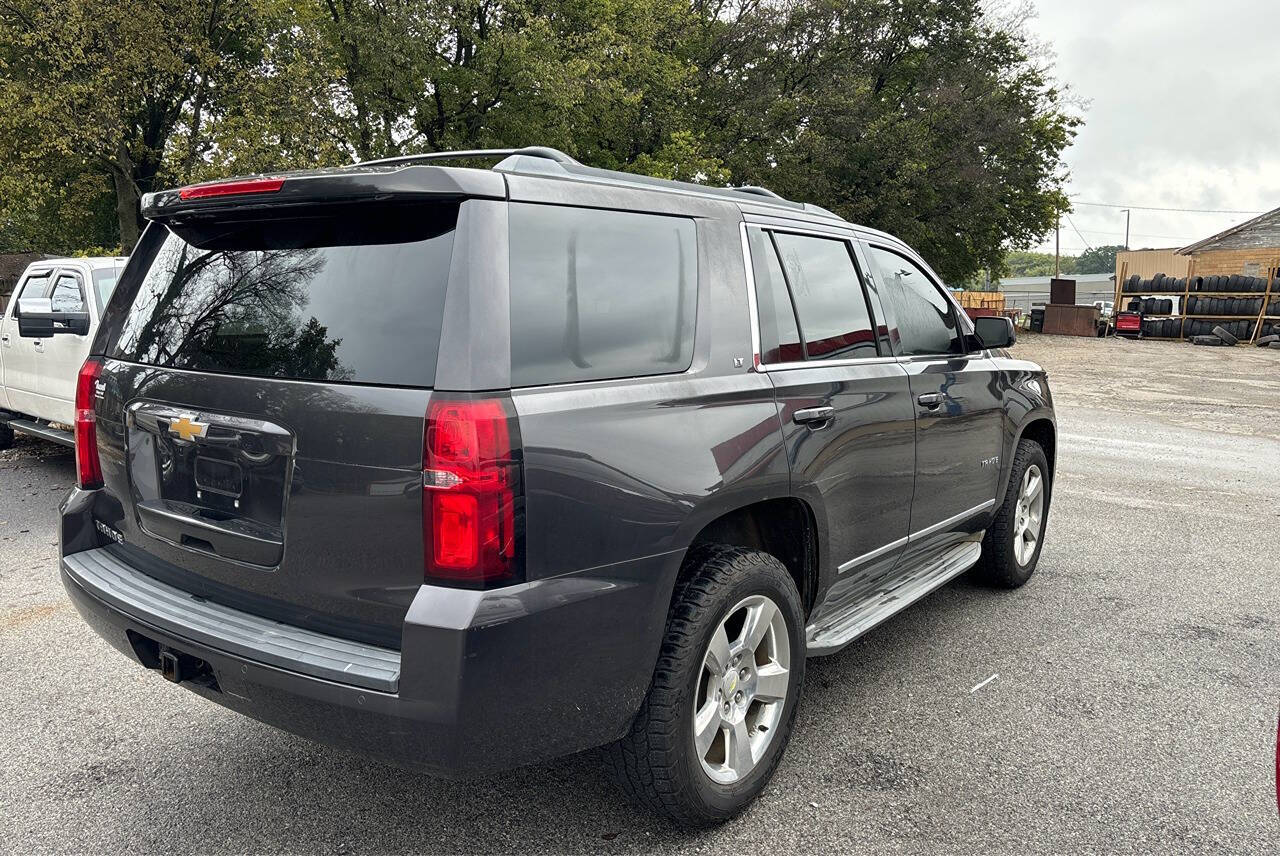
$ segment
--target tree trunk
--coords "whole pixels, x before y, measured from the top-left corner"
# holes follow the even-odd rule
[[[133,174],[134,163],[122,141],[118,146],[115,158],[108,163],[116,195],[116,211],[120,232],[121,252],[127,255],[131,253],[140,236],[141,228],[140,205],[141,195]]]

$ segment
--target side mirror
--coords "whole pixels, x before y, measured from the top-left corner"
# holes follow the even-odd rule
[[[974,319],[975,335],[982,347],[995,349],[1009,347],[1016,343],[1016,330],[1012,320],[1003,316],[983,316]]]
[[[90,321],[88,312],[58,312],[53,310],[51,298],[22,298],[18,302],[15,312],[19,328],[19,335],[24,338],[47,338],[60,334],[88,335]]]

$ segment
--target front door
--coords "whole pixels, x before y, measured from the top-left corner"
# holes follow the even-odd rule
[[[994,509],[1003,443],[1003,412],[993,363],[982,350],[967,354],[966,335],[970,329],[954,304],[921,263],[895,248],[866,244],[869,266],[875,270],[903,367],[909,375],[916,422],[915,488],[911,524],[912,553],[941,549],[988,526]]]
[[[77,378],[91,344],[91,336],[63,332],[43,340],[36,359],[37,386],[36,390],[38,410],[32,412],[41,418],[67,425],[74,423],[74,403]],[[59,270],[49,293],[53,311],[94,313],[89,285],[79,271],[64,268]]]
[[[794,494],[806,499],[819,516],[819,559],[831,588],[817,595],[827,613],[861,600],[884,583],[906,541],[909,526],[914,460],[914,413],[908,376],[877,335],[878,300],[863,288],[850,241],[842,237],[751,226],[749,232],[761,338],[761,362],[775,388]]]
[[[35,393],[38,381],[37,358],[44,345],[44,340],[20,337],[17,316],[18,301],[23,298],[39,298],[47,296],[54,277],[54,269],[44,269],[31,272],[18,284],[9,302],[0,331],[0,366],[3,370],[4,389],[7,394],[6,408],[23,414],[32,415],[36,402]]]

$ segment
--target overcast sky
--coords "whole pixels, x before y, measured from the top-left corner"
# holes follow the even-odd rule
[[[1065,158],[1071,174],[1068,189],[1076,209],[1069,217],[1081,234],[1062,219],[1062,252],[1077,253],[1087,245],[1123,244],[1125,215],[1119,209],[1082,204],[1087,202],[1156,207],[1264,211],[1280,206],[1280,40],[1280,0],[1035,0],[1039,13],[1029,29],[1053,50],[1058,77],[1083,103],[1085,123]],[[1208,214],[1134,210],[1132,214],[1130,247],[1180,247],[1249,218],[1251,214]],[[1053,233],[1040,248],[1053,251]]]

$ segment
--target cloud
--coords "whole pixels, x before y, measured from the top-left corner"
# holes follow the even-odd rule
[[[1280,31],[1280,3],[1239,0],[1037,0],[1038,16],[1029,23],[1030,31],[1055,51],[1057,78],[1086,103],[1085,124],[1065,157],[1071,174],[1068,191],[1075,200],[1159,207],[1264,210],[1280,206],[1280,56],[1263,35]],[[1133,211],[1131,246],[1170,246],[1190,243],[1251,216]],[[1078,204],[1071,217],[1083,238],[1064,225],[1063,246],[1074,251],[1082,244],[1122,243],[1125,217],[1119,210]],[[1052,234],[1042,246],[1052,249]]]

